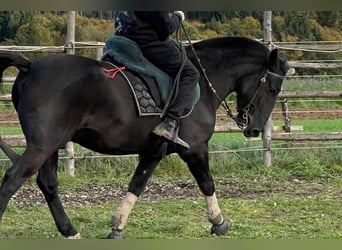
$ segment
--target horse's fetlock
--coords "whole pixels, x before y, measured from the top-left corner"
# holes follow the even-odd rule
[[[115,213],[117,214],[113,214],[112,216],[111,223],[112,221],[112,226],[113,230],[117,229],[118,226],[122,223],[122,219],[120,218],[123,217],[118,215],[120,214]]]
[[[224,221],[224,219],[221,213],[216,216],[212,216],[208,215],[208,220],[214,225],[219,225],[223,223]]]

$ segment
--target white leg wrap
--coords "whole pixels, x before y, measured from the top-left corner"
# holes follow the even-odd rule
[[[207,213],[206,213],[209,220],[214,224],[221,224],[224,220],[220,210],[216,196],[215,192],[212,196],[205,196],[205,199],[207,207]]]
[[[77,234],[73,236],[69,236],[64,239],[82,239],[80,234],[78,232]]]
[[[112,217],[113,223],[113,227],[116,229],[123,229],[127,221],[128,216],[130,212],[138,198],[137,196],[132,193],[128,192],[125,197],[117,211],[113,214],[113,219]]]

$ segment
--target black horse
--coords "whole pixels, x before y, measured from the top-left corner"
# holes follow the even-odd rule
[[[118,73],[114,79],[109,79],[104,69],[109,67],[107,63],[72,55],[50,55],[31,62],[18,55],[9,53],[0,53],[0,75],[8,66],[16,66],[20,71],[12,89],[12,97],[27,143],[26,149],[22,155],[17,155],[2,142],[0,145],[12,159],[14,165],[6,171],[0,189],[0,219],[11,197],[22,185],[27,178],[38,172],[37,183],[44,195],[59,232],[66,238],[79,238],[80,236],[65,213],[57,191],[57,172],[58,152],[68,141],[72,141],[97,152],[108,154],[139,154],[140,160],[128,188],[127,195],[112,217],[113,228],[108,238],[122,238],[125,224],[129,214],[139,196],[143,191],[154,169],[165,155],[176,152],[187,164],[205,198],[207,209],[207,216],[212,225],[211,233],[219,235],[225,234],[229,227],[222,215],[215,194],[215,188],[208,162],[208,143],[214,131],[216,111],[224,99],[232,92],[237,92],[237,111],[236,122],[243,128],[245,137],[255,137],[260,134],[273,108],[288,68],[286,60],[278,57],[277,49],[270,51],[262,44],[256,41],[244,38],[216,38],[202,41],[194,44],[197,58],[188,46],[187,54],[202,73],[200,81],[200,98],[190,114],[181,120],[180,136],[190,143],[190,150],[172,144],[168,144],[152,136],[151,131],[161,121],[159,116],[139,117],[132,93],[123,74]]]

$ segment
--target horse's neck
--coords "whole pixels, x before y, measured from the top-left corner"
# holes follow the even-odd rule
[[[217,109],[225,98],[231,93],[235,91],[236,86],[241,78],[253,71],[260,70],[264,64],[263,50],[259,53],[260,50],[256,51],[252,47],[235,49],[232,47],[219,48],[211,47],[205,47],[197,48],[196,53],[199,58],[200,66],[197,58],[190,52],[192,62],[197,65],[201,72],[201,87],[203,99],[205,103],[209,103]]]
[[[200,73],[202,73],[202,88],[205,93],[206,97],[214,106],[217,109],[221,103],[228,95],[234,91],[236,82],[236,73],[238,70],[237,66],[226,68],[228,67],[214,67],[209,61],[203,60],[203,65],[208,65],[203,67],[205,67],[205,71]]]

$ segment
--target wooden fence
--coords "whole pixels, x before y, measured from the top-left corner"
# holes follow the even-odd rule
[[[97,58],[100,58],[103,52],[104,47],[104,43],[94,42],[73,42],[71,45],[59,47],[51,46],[0,46],[0,51],[24,52],[29,51],[37,51],[66,52],[66,50],[74,48],[93,48],[97,50]],[[272,130],[269,140],[299,141],[308,140],[306,141],[329,140],[342,140],[342,133],[339,132],[323,133],[316,134],[312,133],[298,133],[294,134],[290,133],[291,128],[287,129],[285,134],[276,132],[280,127],[277,127],[272,126]],[[315,43],[312,45],[297,43],[273,43],[273,46],[282,49],[309,50],[321,50],[321,52],[333,53],[342,51],[342,42],[327,42],[327,44],[321,43]],[[325,98],[342,98],[342,91],[281,91],[279,98],[281,100],[291,98],[314,98],[318,97]],[[342,62],[338,61],[289,61],[290,67],[297,68],[342,68]],[[25,146],[25,140],[23,136],[5,136],[4,139],[10,145],[16,147],[21,147]],[[217,124],[215,128],[215,132],[240,132],[241,130],[237,127],[233,125],[221,124]],[[0,101],[11,101],[11,95],[0,95]],[[74,159],[73,150],[69,149],[67,154],[70,159]],[[5,77],[4,81],[12,82],[16,77]],[[270,153],[272,149],[264,145],[264,150]],[[280,126],[286,128],[286,118],[285,121],[285,126]]]
[[[342,140],[342,132],[320,133],[299,133],[293,134],[285,131],[285,123],[284,126],[272,126],[272,133],[271,140],[298,141],[308,141],[331,140]],[[342,98],[342,91],[281,91],[278,97],[279,100],[293,98]],[[224,123],[220,122],[215,125],[215,133],[226,133],[243,132],[239,127],[232,123]],[[9,136],[2,136],[6,143],[13,147],[26,147],[25,139],[23,135],[11,135]],[[10,93],[5,95],[0,95],[0,101],[8,102],[11,101],[11,97]],[[290,131],[294,131],[303,130],[303,126],[291,126]],[[5,124],[20,124],[17,120],[13,121],[6,121]]]

